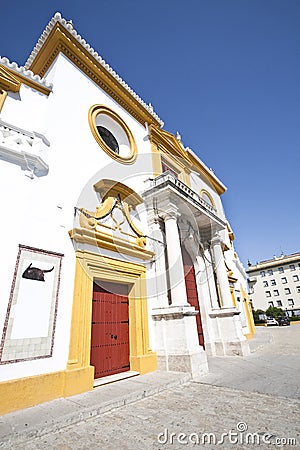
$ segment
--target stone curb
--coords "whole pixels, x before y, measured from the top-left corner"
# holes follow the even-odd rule
[[[137,401],[154,395],[164,390],[176,387],[187,383],[192,379],[189,373],[167,372],[155,372],[153,373],[119,381],[114,383],[101,386],[89,392],[71,397],[59,399],[9,414],[0,417],[0,449],[14,449],[16,445],[26,444],[31,440],[49,433],[53,433],[71,425],[94,418],[112,410]]]

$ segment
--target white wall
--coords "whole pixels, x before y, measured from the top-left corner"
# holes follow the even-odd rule
[[[1,114],[1,119],[30,132],[35,131],[45,134],[50,143],[46,162],[50,166],[48,175],[31,180],[20,167],[11,163],[0,161],[0,185],[2,194],[1,199],[2,216],[1,227],[2,234],[1,279],[0,328],[4,324],[19,244],[35,247],[40,249],[63,253],[62,271],[53,357],[44,359],[0,365],[0,381],[61,370],[65,370],[68,354],[74,280],[75,258],[74,250],[67,231],[73,228],[74,210],[75,205],[94,210],[100,201],[93,189],[93,184],[103,178],[111,178],[122,182],[137,191],[144,191],[144,180],[152,176],[152,159],[150,146],[145,128],[132,117],[61,54],[60,54],[48,76],[54,84],[52,94],[47,97],[25,86],[21,87],[20,94],[7,98]],[[125,165],[111,159],[99,146],[92,135],[88,121],[88,109],[94,104],[104,104],[118,113],[131,129],[138,148],[138,156],[135,164]],[[147,234],[146,213],[141,206],[139,212],[140,225]]]

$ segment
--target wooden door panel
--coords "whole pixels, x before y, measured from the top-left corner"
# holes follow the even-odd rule
[[[182,252],[186,287],[187,297],[189,304],[195,308],[198,313],[196,316],[196,320],[198,336],[199,344],[205,348],[204,339],[199,302],[197,287],[196,282],[195,272],[193,263],[187,251],[183,247]]]
[[[128,303],[128,286],[102,282],[94,283],[93,299],[91,345],[91,363],[95,368],[95,378],[97,378],[124,371],[130,370],[129,355],[129,326]]]

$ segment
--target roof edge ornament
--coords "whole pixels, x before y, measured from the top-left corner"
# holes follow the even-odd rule
[[[81,45],[89,52],[91,56],[105,68],[117,81],[121,85],[146,109],[155,119],[159,123],[162,128],[164,123],[156,113],[155,113],[152,105],[145,102],[141,98],[111,67],[81,36],[75,29],[71,20],[67,20],[63,18],[60,12],[56,12],[47,25],[40,37],[37,43],[33,49],[26,62],[24,67],[26,69],[30,68],[38,53],[52,30],[56,23],[60,23],[78,42]]]
[[[16,62],[10,62],[10,60],[6,57],[1,57],[0,55],[0,64],[14,72],[18,73],[31,80],[47,88],[51,90],[53,86],[46,79],[42,78],[37,74],[35,74],[30,70],[27,68],[23,66],[19,66]]]

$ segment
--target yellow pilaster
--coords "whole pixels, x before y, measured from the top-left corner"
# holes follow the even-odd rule
[[[2,109],[6,98],[7,96],[7,91],[4,90],[0,88],[0,113]]]
[[[158,176],[162,173],[161,154],[161,153],[158,149],[156,144],[152,142],[151,145],[152,158],[153,176],[154,178]]]
[[[237,307],[237,304],[234,292],[234,287],[230,286],[230,291],[232,299],[233,305],[235,307]]]
[[[84,262],[79,254],[76,259],[76,264],[74,292],[70,341],[68,362],[65,374],[65,379],[64,396],[70,396],[84,392],[93,388],[94,373],[94,369],[90,364],[91,321],[92,313],[92,301],[93,279],[88,273],[84,266]]]
[[[256,329],[252,312],[252,309],[249,297],[247,293],[243,289],[241,285],[240,288],[243,298],[243,302],[246,318],[249,331],[249,332],[246,336],[247,339],[252,339],[254,334],[256,333]]]
[[[132,324],[130,328],[130,364],[131,370],[135,370],[142,374],[156,370],[157,366],[156,361],[156,355],[149,347],[148,313],[147,308],[145,273],[141,273],[140,279],[134,285],[129,295],[130,313],[130,323]]]

